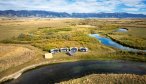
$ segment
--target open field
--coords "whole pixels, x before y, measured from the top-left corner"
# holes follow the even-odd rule
[[[3,72],[6,76],[7,70],[9,74],[10,71],[11,73],[11,69],[15,69],[15,67],[22,66],[23,64],[27,64],[28,62],[28,64],[35,60],[40,59],[42,54],[42,51],[41,50],[31,46],[27,45],[22,45],[16,44],[18,45],[14,44],[0,44],[0,79],[3,75]],[[18,69],[17,67],[16,70]],[[12,71],[13,73],[13,70]],[[6,73],[5,72],[6,70]]]
[[[0,73],[1,72],[11,67],[14,67],[22,64],[31,60],[35,57],[35,53],[37,52],[33,52],[35,51],[22,47],[10,46],[3,45],[5,46],[0,46],[0,64],[1,68],[0,71],[1,69]]]
[[[36,19],[28,19],[4,20],[0,19],[0,42],[1,40],[0,49],[0,79],[3,77],[16,72],[21,69],[28,66],[44,62],[49,62],[49,63],[65,61],[86,60],[128,60],[135,61],[146,62],[146,58],[145,53],[136,53],[124,51],[109,47],[102,44],[96,39],[89,36],[88,34],[95,33],[99,33],[102,35],[108,36],[113,39],[124,45],[130,46],[136,48],[142,49],[146,49],[146,33],[145,35],[146,29],[146,19],[38,19],[34,18]],[[71,57],[70,57],[64,53],[60,53],[54,54],[52,59],[44,59],[43,54],[44,56],[44,53],[53,48],[61,48],[63,47],[87,47],[89,48],[89,52],[85,53],[79,52],[75,53],[75,55]],[[128,28],[128,32],[112,32],[119,28],[121,27]],[[124,76],[124,77],[128,78],[130,76],[124,75],[119,75],[119,79]],[[132,77],[140,77],[140,78],[136,80],[144,80],[139,76],[132,75]],[[128,83],[134,80],[130,79],[129,79]],[[111,81],[111,84],[115,82]]]
[[[1,18],[0,23],[0,40],[8,39],[13,37],[17,37],[19,34],[24,33],[28,33],[28,32],[36,30],[37,28],[46,27],[62,27],[60,26],[66,25],[66,20],[60,20],[50,19],[52,20],[48,19],[23,19],[9,20],[10,19],[2,20]],[[56,24],[57,22],[57,26]]]

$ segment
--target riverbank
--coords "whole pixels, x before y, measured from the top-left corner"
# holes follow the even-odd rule
[[[119,25],[123,25],[127,26],[135,24],[134,25],[135,27],[139,27],[137,24],[142,24],[138,22],[136,24],[130,22],[137,21],[137,19],[133,20],[126,19],[118,19],[114,20],[108,19],[103,20],[99,19],[74,19],[48,20],[43,20],[39,19],[41,20],[37,20],[29,21],[31,20],[19,21],[14,21],[16,20],[8,21],[0,21],[4,24],[0,24],[0,41],[4,43],[3,45],[15,44],[24,45],[30,45],[34,47],[32,50],[32,48],[28,49],[24,48],[33,52],[34,48],[38,48],[42,51],[36,51],[35,53],[39,52],[41,54],[33,55],[22,51],[18,53],[18,57],[17,59],[15,54],[11,55],[15,49],[6,48],[8,49],[1,49],[0,50],[2,50],[3,54],[10,54],[8,55],[1,55],[0,58],[0,65],[4,65],[3,66],[0,70],[0,79],[4,77],[9,77],[7,76],[12,75],[11,78],[19,78],[20,75],[22,75],[21,70],[26,68],[30,66],[36,65],[34,68],[36,67],[42,66],[44,65],[39,65],[37,66],[37,64],[47,62],[53,63],[54,60],[57,64],[61,61],[65,61],[64,62],[68,61],[77,60],[127,60],[137,62],[146,62],[146,58],[145,54],[139,54],[135,52],[133,53],[126,51],[122,51],[122,50],[103,45],[100,41],[95,38],[91,38],[88,34],[93,33],[97,33],[106,34],[117,29]],[[75,47],[79,47],[83,46],[89,48],[89,52],[85,53],[81,53],[77,52],[74,56],[70,56],[70,57],[64,53],[62,53],[54,54],[52,59],[44,59],[44,53],[48,52],[49,49],[53,49],[58,47],[60,48],[69,47],[71,46]],[[144,27],[142,31],[141,28],[139,29],[139,31],[144,33],[143,34],[139,33],[133,33],[132,31],[133,34],[139,36],[136,38],[141,38],[145,39],[145,34],[144,30],[145,28]],[[5,64],[7,63],[11,66],[6,69]],[[139,20],[144,24],[146,20]],[[14,75],[13,75],[16,71],[20,72]],[[131,28],[132,29],[128,29],[128,33],[133,29]],[[143,46],[144,45],[145,45],[143,41],[141,41]],[[16,63],[14,67],[12,63]],[[134,32],[137,31],[137,29],[134,29]],[[16,47],[16,51],[18,50],[19,52],[19,48],[17,49]],[[27,61],[23,59],[28,59]],[[24,53],[24,56],[21,54]],[[24,31],[26,32],[22,32],[22,30]],[[6,59],[2,59],[4,58],[8,58]],[[33,67],[29,67],[31,68],[33,69]],[[8,59],[11,61],[6,60]]]
[[[7,80],[16,78],[20,76],[20,74],[22,74],[24,72],[35,68],[38,67],[48,64],[56,63],[65,62],[69,62],[69,61],[71,62],[79,60],[106,60],[104,61],[109,60],[120,60],[118,59],[124,60],[128,59],[129,60],[138,61],[145,62],[146,57],[144,56],[140,56],[133,54],[123,53],[119,52],[119,53],[117,52],[109,53],[107,57],[107,53],[109,52],[104,53],[104,51],[102,54],[96,53],[93,54],[93,52],[91,53],[87,53],[82,55],[82,53],[76,53],[75,56],[70,57],[66,55],[63,53],[61,53],[55,54],[53,59],[45,60],[42,56],[42,55],[38,57],[31,61],[31,63],[27,63],[23,65],[18,66],[12,69],[7,69],[9,70],[2,72],[4,73],[0,73],[2,78],[1,77],[1,81],[5,81]],[[99,50],[98,52],[100,52]],[[37,61],[34,61],[35,60]]]
[[[142,76],[146,74],[146,63],[136,62],[129,61],[115,60],[104,61],[94,60],[84,60],[80,61],[64,62],[62,62],[53,64],[45,65],[26,71],[18,78],[7,83],[10,84],[15,84],[17,82],[19,84],[38,84],[36,83],[45,84],[50,84],[59,83],[63,81],[67,81],[71,79],[75,79],[78,78],[95,73],[96,74],[112,74],[110,73],[119,74],[138,74]],[[40,79],[42,80],[39,80]]]
[[[123,45],[113,40],[106,35],[107,36],[101,36],[98,34],[90,34],[91,37],[95,37],[96,38],[103,44],[107,46],[112,47],[118,49],[122,51],[126,51],[132,53],[136,53],[141,55],[145,55],[146,54],[146,50],[142,50],[134,48],[133,48],[126,46]]]
[[[54,64],[54,63],[61,63],[66,61],[58,61],[59,62],[51,61],[51,62],[46,61],[46,62],[43,62],[38,64],[34,64],[21,69],[22,69],[10,75],[6,76],[0,79],[0,83],[2,83],[8,81],[8,80],[16,79],[21,76],[21,74],[23,74],[25,72],[39,67],[44,66],[49,64]],[[67,61],[66,62],[67,62]]]
[[[70,80],[68,81],[64,81],[59,84],[80,84],[78,83],[85,84],[145,84],[146,82],[146,75],[140,76],[142,75],[128,74],[90,74],[92,75],[87,75],[87,76],[75,79]]]
[[[146,48],[144,47],[139,47],[134,45],[128,44],[119,40],[115,38],[110,35],[107,34],[105,35],[114,41],[124,46],[136,49],[142,50],[146,50]]]
[[[146,41],[145,34],[146,28],[140,28],[142,27],[138,28],[136,25],[136,27],[132,27],[131,29],[131,27],[127,27],[127,30],[129,31],[125,32],[113,32],[105,34],[106,36],[110,38],[116,42],[121,44],[125,46],[131,47],[132,48],[136,48],[140,50],[146,50],[146,44],[145,46]]]

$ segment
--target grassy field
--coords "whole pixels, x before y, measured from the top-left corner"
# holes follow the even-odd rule
[[[49,62],[49,63],[65,61],[84,60],[128,60],[135,61],[146,62],[146,58],[145,53],[136,53],[124,51],[109,47],[102,44],[95,38],[90,37],[88,34],[95,33],[99,33],[102,35],[107,35],[111,38],[120,43],[124,45],[130,46],[136,48],[142,49],[146,49],[146,33],[145,35],[146,27],[146,19],[56,19],[39,19],[35,18],[31,19],[22,18],[24,19],[19,19],[11,20],[7,19],[3,20],[1,18],[0,23],[0,75],[0,79],[3,77],[16,72],[21,69],[28,66],[44,62]],[[54,54],[52,59],[44,59],[44,53],[49,51],[50,49],[55,48],[61,48],[63,47],[87,47],[89,48],[89,52],[85,53],[77,52],[74,56],[70,57],[64,53],[62,53]],[[124,33],[114,32],[112,32],[116,30],[121,27],[125,27],[128,28],[128,32]]]
[[[0,72],[1,72],[11,67],[16,67],[14,66],[20,65],[28,61],[32,60],[32,59],[35,55],[36,51],[35,53],[34,51],[23,47],[9,46],[3,45],[5,46],[0,46],[0,50],[1,48],[0,53],[0,59],[1,57],[0,61],[0,65],[1,67]]]
[[[146,75],[142,76],[131,74],[93,74],[91,75],[90,75],[83,77],[75,79],[70,80],[68,81],[64,81],[59,84],[145,84],[146,82]]]
[[[34,31],[39,28],[44,27],[59,27],[63,26],[67,24],[66,21],[67,20],[63,20],[59,19],[61,20],[51,19],[30,19],[24,18],[26,19],[18,19],[14,20],[4,19],[6,20],[0,19],[0,40],[9,39],[13,37],[17,37],[19,34],[23,33],[27,33],[31,31]],[[69,19],[68,21],[70,21]],[[57,26],[56,24],[57,22]]]
[[[125,45],[135,48],[142,49],[146,49],[146,44],[145,46],[146,40],[146,33],[145,35],[146,27],[146,20],[141,19],[143,20],[141,20],[135,20],[134,22],[134,20],[130,22],[131,21],[127,22],[129,21],[126,22],[125,20],[125,22],[121,24],[120,23],[121,27],[129,29],[127,30],[129,31],[125,33],[119,32],[114,32],[107,35],[116,41],[124,45]]]

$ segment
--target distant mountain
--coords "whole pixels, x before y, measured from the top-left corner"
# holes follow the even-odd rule
[[[67,18],[146,18],[146,15],[142,14],[138,14],[124,13],[74,13],[70,14],[65,12],[57,12],[47,11],[31,10],[30,11],[26,10],[21,10],[17,11],[11,10],[7,10],[3,11],[0,11],[0,16],[11,17],[41,17],[48,18],[46,17],[52,18],[57,17],[62,18],[66,17]]]
[[[85,18],[93,17],[98,18],[146,18],[146,15],[141,14],[137,14],[125,13],[74,13],[73,12],[72,17]]]
[[[5,16],[10,17],[14,16],[19,17],[69,17],[70,15],[70,14],[63,12],[59,12],[45,11],[40,11],[36,10],[32,11],[24,10],[17,11],[11,10],[6,10],[4,11],[0,11],[0,16]]]

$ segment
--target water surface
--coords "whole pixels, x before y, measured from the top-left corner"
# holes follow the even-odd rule
[[[101,36],[98,34],[90,34],[91,37],[94,37],[98,39],[98,41],[99,39],[101,43],[107,46],[113,47],[121,50],[131,51],[136,52],[146,52],[146,50],[141,50],[128,47],[125,46],[118,43],[114,41],[109,38]]]
[[[18,79],[5,83],[6,84],[52,84],[67,80],[68,80],[81,77],[90,74],[95,73],[99,74],[102,73],[112,73],[121,74],[125,73],[132,74],[139,74],[141,75],[146,74],[146,63],[133,62],[127,61],[79,61],[75,62],[69,62],[57,64],[52,65],[48,65],[26,72],[19,77]]]

